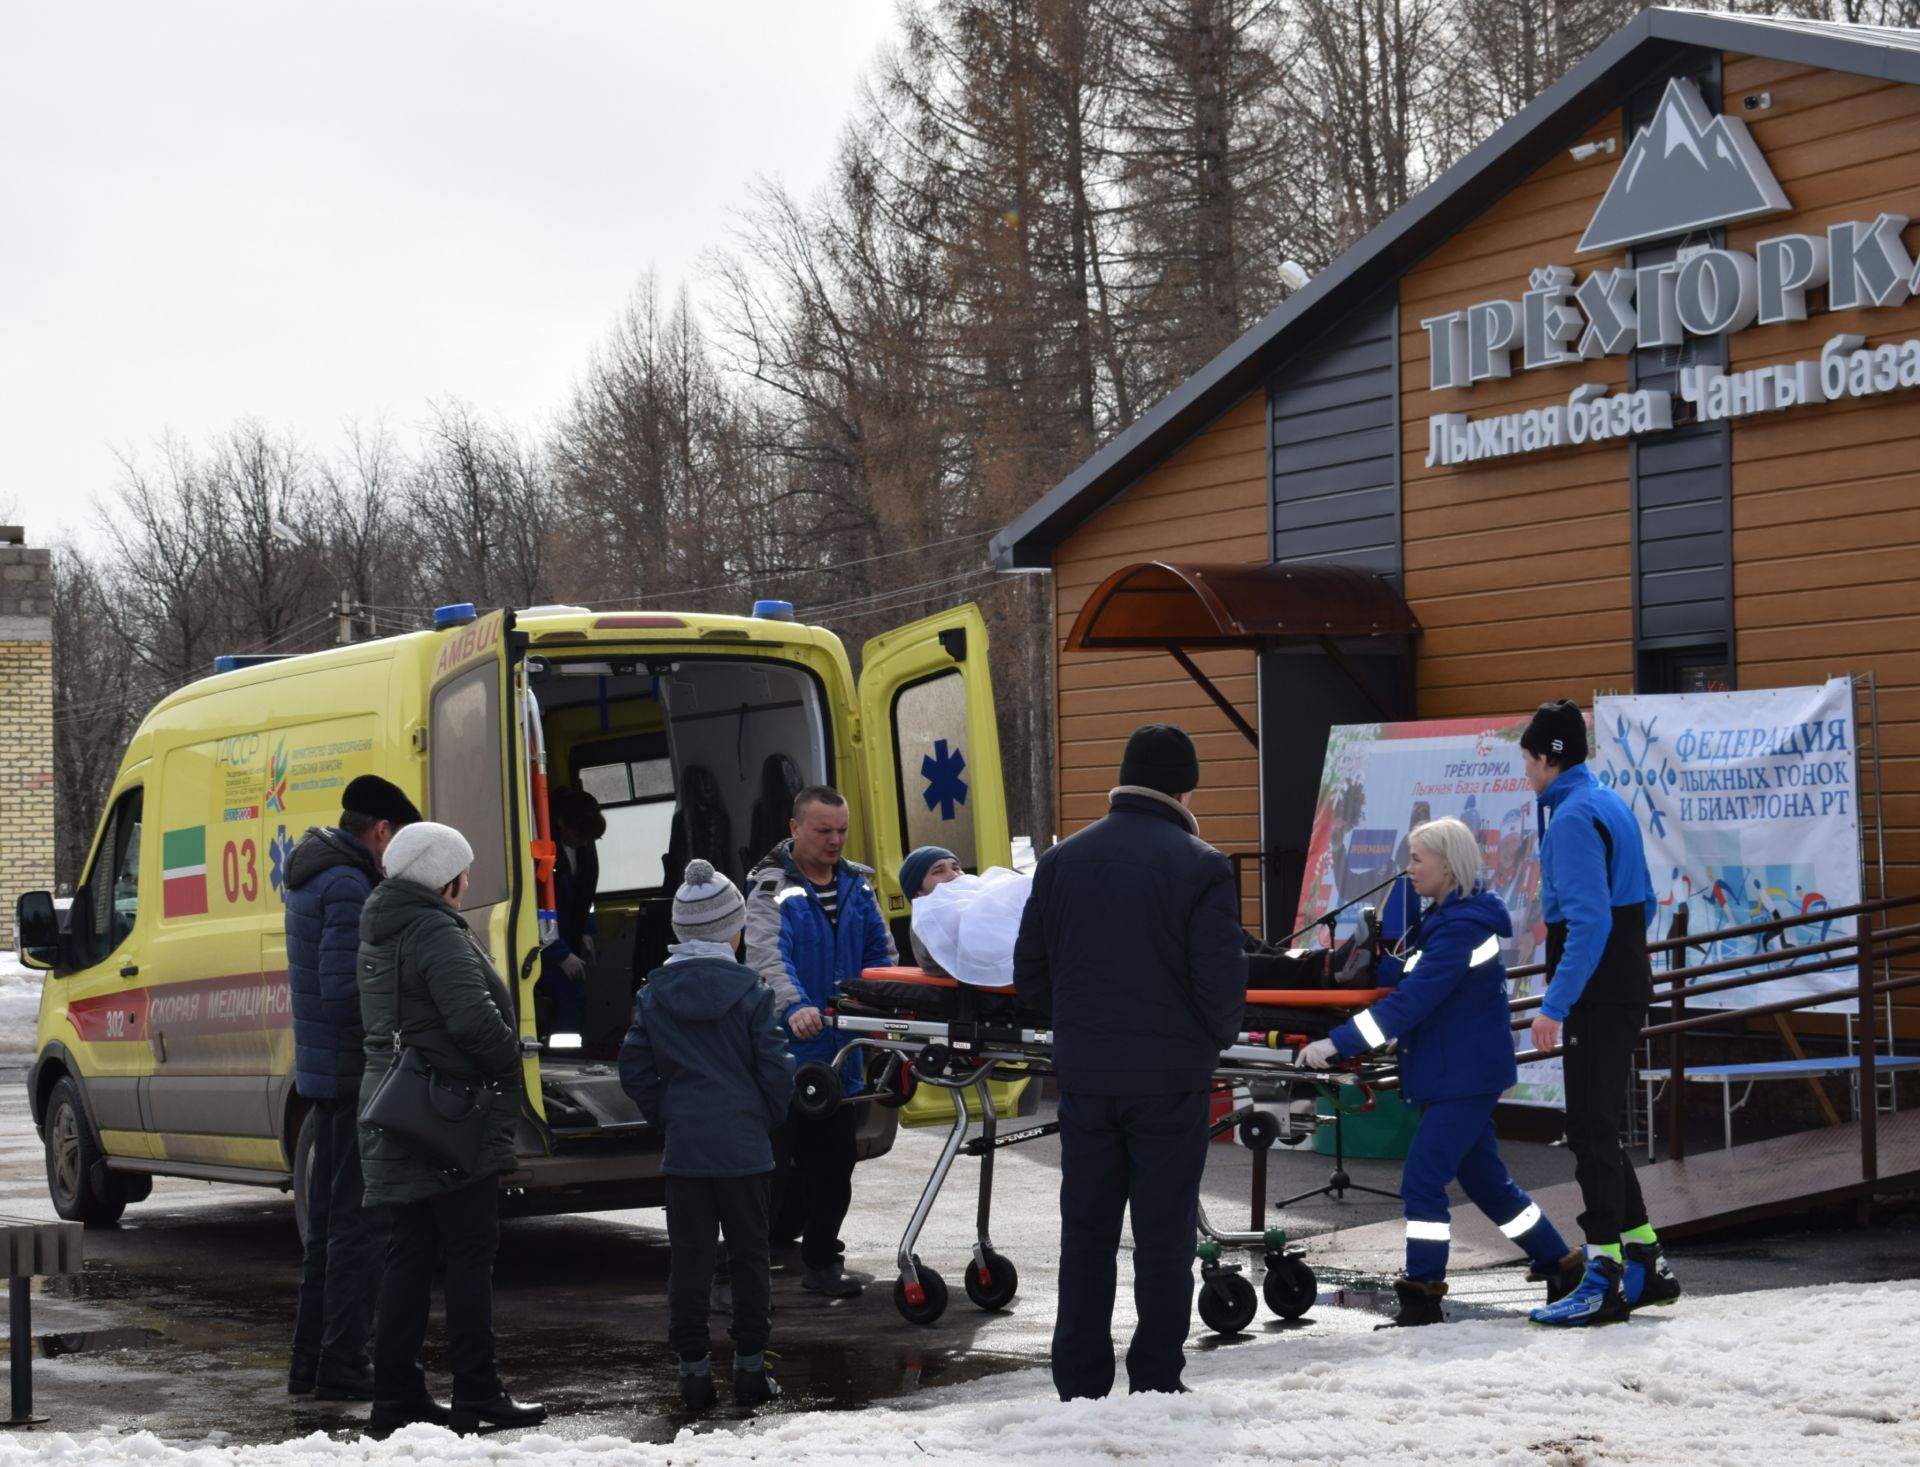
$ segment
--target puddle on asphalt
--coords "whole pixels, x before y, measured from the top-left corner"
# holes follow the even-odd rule
[[[36,1338],[38,1353],[44,1358],[52,1359],[75,1354],[99,1353],[157,1346],[166,1341],[166,1333],[160,1329],[136,1326],[123,1326],[41,1335]]]

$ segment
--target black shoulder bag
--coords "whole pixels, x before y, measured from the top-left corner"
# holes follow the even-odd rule
[[[402,1046],[400,1006],[404,980],[398,941],[396,945],[393,1044],[394,1058],[360,1117],[361,1128],[387,1136],[417,1159],[443,1172],[458,1176],[470,1176],[478,1167],[497,1091],[486,1085],[456,1081],[436,1074],[425,1056],[415,1046]]]

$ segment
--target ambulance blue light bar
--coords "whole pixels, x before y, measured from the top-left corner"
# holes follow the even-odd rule
[[[216,656],[214,660],[214,670],[216,674],[226,673],[285,660],[286,654],[228,654]]]
[[[435,630],[443,630],[469,624],[476,620],[477,614],[474,603],[457,603],[435,608],[433,612],[433,626]]]
[[[754,603],[752,614],[754,618],[790,622],[794,620],[794,606],[790,601],[774,599],[761,599]]]

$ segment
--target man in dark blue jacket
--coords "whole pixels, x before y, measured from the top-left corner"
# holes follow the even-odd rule
[[[374,885],[383,879],[381,859],[396,830],[422,818],[404,792],[378,776],[364,775],[347,784],[339,826],[309,828],[288,859],[285,887],[287,952],[293,1015],[296,1090],[311,1106],[312,1147],[308,1164],[308,1224],[288,1390],[325,1399],[372,1399],[373,1385],[367,1345],[381,1279],[386,1233],[380,1214],[363,1208],[357,1114],[365,1051],[357,977],[361,910]]]
[[[1644,1305],[1673,1303],[1681,1291],[1658,1244],[1633,1168],[1620,1142],[1638,1036],[1652,998],[1652,977],[1645,936],[1658,911],[1638,825],[1622,798],[1600,785],[1586,765],[1588,742],[1584,714],[1569,700],[1540,705],[1520,739],[1528,779],[1539,796],[1541,898],[1547,926],[1547,987],[1531,1035],[1536,1050],[1553,1050],[1564,1041],[1563,1068],[1567,1136],[1584,1205],[1579,1221],[1587,1240],[1588,1272],[1573,1292],[1530,1315],[1536,1323],[1563,1326],[1609,1323]]]
[[[1058,1312],[1052,1345],[1053,1380],[1062,1399],[1104,1396],[1115,1380],[1112,1319],[1121,1218],[1131,1209],[1137,1324],[1126,1359],[1130,1391],[1180,1392],[1191,1312],[1199,1187],[1207,1149],[1207,1097],[1213,1068],[1243,1021],[1248,970],[1236,888],[1227,858],[1202,840],[1188,802],[1199,781],[1197,751],[1185,732],[1169,724],[1137,728],[1128,742],[1107,815],[1041,855],[1015,950],[1015,984],[1024,1005],[1052,1013],[1061,1143],[1061,1234]]]

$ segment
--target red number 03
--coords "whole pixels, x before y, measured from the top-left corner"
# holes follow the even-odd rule
[[[239,843],[228,841],[222,851],[221,867],[223,890],[227,904],[252,903],[258,895],[257,845],[251,838]]]

